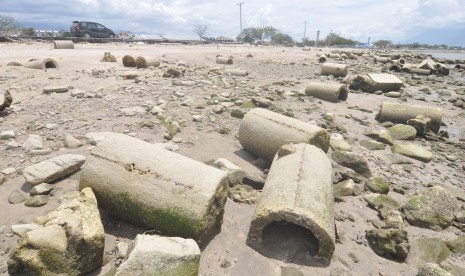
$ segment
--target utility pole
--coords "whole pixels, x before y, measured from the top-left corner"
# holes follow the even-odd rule
[[[241,2],[236,4],[240,7],[240,34],[241,44],[243,41],[242,26],[242,6],[244,3],[245,2]]]
[[[307,21],[304,21],[305,24],[304,29],[304,34],[303,39],[305,44],[306,34],[306,29]]]

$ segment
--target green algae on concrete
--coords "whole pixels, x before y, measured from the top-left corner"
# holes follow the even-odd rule
[[[368,191],[375,193],[384,194],[388,194],[390,186],[390,184],[384,177],[376,176],[377,177],[372,177],[366,181],[364,188],[367,192]]]
[[[410,246],[406,230],[396,229],[374,229],[366,231],[366,237],[368,241],[370,246],[376,254],[382,256],[395,258],[403,261],[407,256],[410,250]]]

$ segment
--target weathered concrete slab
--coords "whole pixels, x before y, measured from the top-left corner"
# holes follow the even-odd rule
[[[99,205],[115,215],[138,225],[157,230],[166,235],[177,236],[194,239],[201,244],[205,244],[213,235],[222,221],[224,206],[228,192],[227,173],[197,161],[169,151],[163,148],[123,134],[116,133],[107,136],[104,140],[100,141],[91,154],[84,166],[80,180],[80,189],[87,187],[92,187],[99,201]]]
[[[394,75],[390,74],[368,74],[368,75],[374,83],[372,89],[375,91],[380,90],[384,92],[392,91],[396,91],[400,89],[401,88],[403,84],[401,80]]]
[[[287,155],[276,154],[271,167],[263,190],[252,220],[248,236],[253,240],[263,244],[263,232],[266,226],[274,222],[288,222],[308,229],[316,238],[319,242],[319,249],[315,257],[331,260],[335,247],[335,234],[333,204],[333,187],[331,177],[331,163],[325,153],[320,149],[312,145],[304,144],[296,144],[294,154],[286,150]]]

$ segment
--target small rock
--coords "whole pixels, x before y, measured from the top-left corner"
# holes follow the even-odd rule
[[[374,193],[383,194],[388,194],[390,186],[390,183],[382,177],[376,176],[378,177],[372,177],[366,181],[365,185],[364,187],[365,191],[369,191]]]
[[[115,248],[116,256],[117,259],[124,259],[128,256],[129,248],[129,244],[126,242],[121,242],[117,243]]]
[[[194,122],[201,122],[203,117],[200,115],[193,115],[192,118]]]
[[[8,140],[16,137],[15,134],[15,132],[11,130],[7,131],[4,131],[0,133],[0,140]]]
[[[43,93],[61,93],[66,92],[70,89],[69,88],[68,86],[47,86],[43,88]]]
[[[230,193],[229,196],[233,201],[241,203],[251,204],[255,204],[259,198],[260,197],[260,193],[251,187],[247,185],[238,184],[240,185],[236,185],[230,189]]]
[[[38,228],[42,227],[41,225],[33,223],[29,224],[22,224],[12,225],[11,228],[12,232],[16,235],[20,237],[22,237],[28,232],[32,230],[38,229]]]
[[[252,99],[253,103],[257,106],[265,107],[266,108],[272,105],[273,104],[271,100],[265,98],[257,97],[259,98],[254,98]]]
[[[28,152],[32,150],[38,150],[43,149],[43,140],[39,135],[31,134],[30,134],[25,142],[23,143],[22,148],[25,152]]]
[[[70,135],[66,135],[64,139],[64,146],[67,148],[77,148],[83,146],[83,143],[77,139]]]
[[[142,115],[146,113],[146,112],[145,108],[136,106],[137,107],[133,107],[120,109],[120,113],[121,112],[124,114],[122,115],[129,116]]]
[[[156,115],[162,113],[164,113],[163,107],[162,109],[160,106],[154,106],[150,111],[151,114]]]
[[[2,171],[3,174],[8,175],[12,174],[16,172],[16,169],[11,167],[9,168],[7,168],[3,170]]]
[[[362,140],[361,142],[360,140],[360,145],[364,147],[369,150],[384,150],[386,146],[386,145],[380,142],[372,140]]]
[[[410,250],[410,246],[408,238],[407,231],[399,229],[375,229],[366,231],[366,237],[368,241],[370,246],[376,254],[382,256],[395,258],[403,261],[407,256]]]
[[[31,197],[24,202],[24,205],[28,207],[39,207],[47,204],[49,199],[49,196],[47,195],[38,195]]]
[[[412,140],[416,137],[417,133],[417,131],[413,126],[401,124],[398,124],[388,128],[388,130],[392,138],[396,140]]]
[[[19,190],[15,189],[10,194],[8,198],[8,202],[11,204],[18,204],[23,202],[27,199],[26,198]]]
[[[394,140],[390,134],[387,130],[380,130],[378,131],[370,131],[364,134],[365,135],[380,142],[388,145],[392,145],[394,144]]]
[[[86,138],[91,145],[96,145],[106,137],[114,133],[112,132],[90,132],[85,135]]]
[[[224,106],[220,105],[216,105],[212,107],[213,112],[218,114],[223,112],[224,108]]]
[[[347,167],[362,175],[366,177],[370,177],[371,176],[371,172],[367,161],[361,156],[352,153],[341,151],[336,151],[332,153],[331,158],[337,163],[342,166]]]
[[[354,195],[355,184],[353,180],[352,179],[348,179],[348,180],[343,181],[333,185],[333,191],[334,197],[337,197],[350,196]]]
[[[438,238],[419,238],[413,242],[411,246],[409,255],[407,259],[406,258],[406,263],[414,267],[419,265],[423,263],[435,263],[439,264],[445,260],[450,256],[450,251],[445,241]]]
[[[55,187],[56,186],[46,183],[42,183],[38,185],[33,187],[29,192],[31,196],[38,195],[48,195]]]
[[[242,119],[245,115],[245,113],[240,109],[236,108],[231,110],[231,116],[235,118]]]
[[[349,143],[347,143],[342,135],[338,133],[332,133],[330,137],[330,145],[333,151],[351,151],[351,147]]]
[[[385,228],[402,229],[404,228],[404,222],[401,213],[397,210],[388,210],[385,216],[385,221],[386,225]]]
[[[398,153],[409,157],[426,163],[430,162],[432,160],[433,154],[429,151],[418,145],[412,143],[409,143],[405,144],[394,144],[391,148],[392,152],[394,153]]]
[[[384,96],[392,98],[399,98],[403,95],[399,92],[392,91],[390,92],[384,93]]]

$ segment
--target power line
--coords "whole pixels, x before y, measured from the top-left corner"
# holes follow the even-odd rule
[[[242,6],[244,3],[245,2],[241,2],[236,4],[240,7],[240,34],[241,44],[243,39],[242,28]]]

